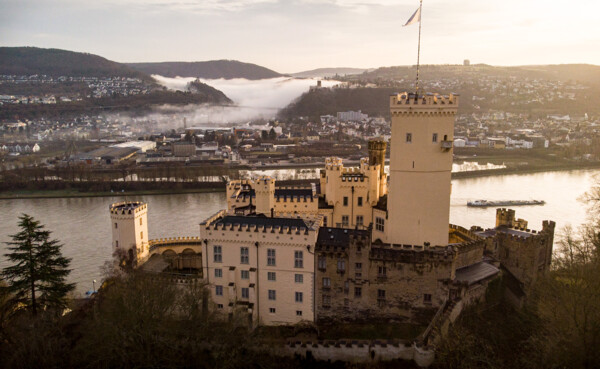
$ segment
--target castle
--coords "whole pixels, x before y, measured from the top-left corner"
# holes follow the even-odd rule
[[[318,182],[304,188],[279,188],[274,179],[266,176],[249,180],[230,181],[227,185],[227,207],[200,223],[199,237],[147,240],[147,205],[140,202],[117,203],[110,206],[113,229],[113,249],[132,265],[154,271],[186,269],[195,271],[209,286],[214,309],[224,314],[245,313],[252,324],[275,325],[322,321],[385,319],[400,321],[431,323],[452,312],[456,306],[465,306],[484,297],[488,283],[503,274],[510,281],[507,296],[517,304],[521,303],[537,280],[550,267],[555,224],[545,220],[540,231],[528,229],[526,220],[516,219],[513,209],[497,209],[495,228],[485,230],[477,227],[467,228],[449,224],[454,121],[460,96],[429,94],[418,96],[407,92],[390,96],[391,127],[389,179],[384,170],[386,142],[376,140],[368,143],[369,155],[355,168],[344,167],[340,158],[327,158]]]

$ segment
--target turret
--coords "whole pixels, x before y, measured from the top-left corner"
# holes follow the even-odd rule
[[[275,180],[271,177],[267,176],[263,176],[256,180],[254,184],[254,188],[256,196],[256,208],[255,212],[258,214],[263,214],[267,216],[271,216],[273,210],[275,205]]]
[[[112,234],[112,243],[113,251],[119,262],[125,261],[133,266],[137,266],[149,256],[148,239],[147,204],[135,201],[137,202],[119,202],[110,205],[110,209]]]

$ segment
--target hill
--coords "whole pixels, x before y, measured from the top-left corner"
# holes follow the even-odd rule
[[[355,75],[363,73],[369,70],[368,69],[360,68],[348,68],[341,67],[337,68],[320,68],[312,70],[289,74],[294,77],[303,78],[321,78],[338,76]]]
[[[493,110],[528,114],[534,116],[544,117],[549,114],[600,114],[600,66],[590,65],[561,65],[498,67],[480,64],[468,66],[456,65],[421,65],[420,74],[421,88],[425,91],[445,94],[456,93],[462,95],[458,113],[484,112]],[[388,96],[396,92],[415,90],[416,66],[381,67],[361,74],[335,78],[347,83],[348,88],[318,89],[306,93],[280,112],[281,116],[287,118],[300,115],[313,117],[349,110],[361,110],[370,115],[389,116]]]
[[[57,49],[47,49],[32,47],[0,47],[0,74],[9,75],[44,75],[56,77],[60,76],[87,77],[112,77],[117,76],[122,77],[139,78],[148,82],[152,81],[151,77],[122,64],[108,60],[97,55]]]
[[[252,80],[275,78],[283,75],[269,69],[255,64],[245,63],[233,60],[216,60],[214,61],[192,62],[171,62],[149,63],[127,63],[128,66],[141,72],[149,74],[156,74],[167,77],[192,77],[208,79],[217,79],[222,78],[226,79],[241,78]]]

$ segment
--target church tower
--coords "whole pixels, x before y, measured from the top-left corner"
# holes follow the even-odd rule
[[[390,176],[387,226],[385,227],[387,243],[418,245],[447,245],[449,237],[448,229],[451,185],[451,173],[453,158],[453,142],[454,122],[458,104],[458,95],[443,96],[435,94],[427,94],[419,97],[405,92],[390,97],[391,119],[391,131]]]

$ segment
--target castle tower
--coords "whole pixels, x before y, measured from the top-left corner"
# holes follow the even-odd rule
[[[405,92],[390,97],[392,138],[391,136],[390,175],[388,202],[388,220],[385,229],[387,242],[395,244],[405,244],[422,245],[426,243],[433,245],[447,245],[449,237],[448,229],[451,185],[451,173],[453,157],[453,141],[454,121],[458,105],[458,95],[445,96],[430,94],[418,97]]]
[[[379,178],[379,182],[380,186],[379,190],[379,194],[383,195],[385,192],[386,181],[387,177],[385,173],[385,156],[387,144],[384,140],[370,140],[368,143],[369,165],[373,166],[376,165],[380,165]]]
[[[149,255],[148,242],[147,203],[139,202],[119,202],[111,205],[110,208],[112,235],[112,243],[114,254],[132,263],[133,266],[137,265]]]
[[[271,216],[271,213],[274,208],[275,204],[275,180],[271,177],[267,176],[263,176],[255,181],[254,188],[256,196],[256,210],[255,210],[257,214],[263,214],[267,216]]]

